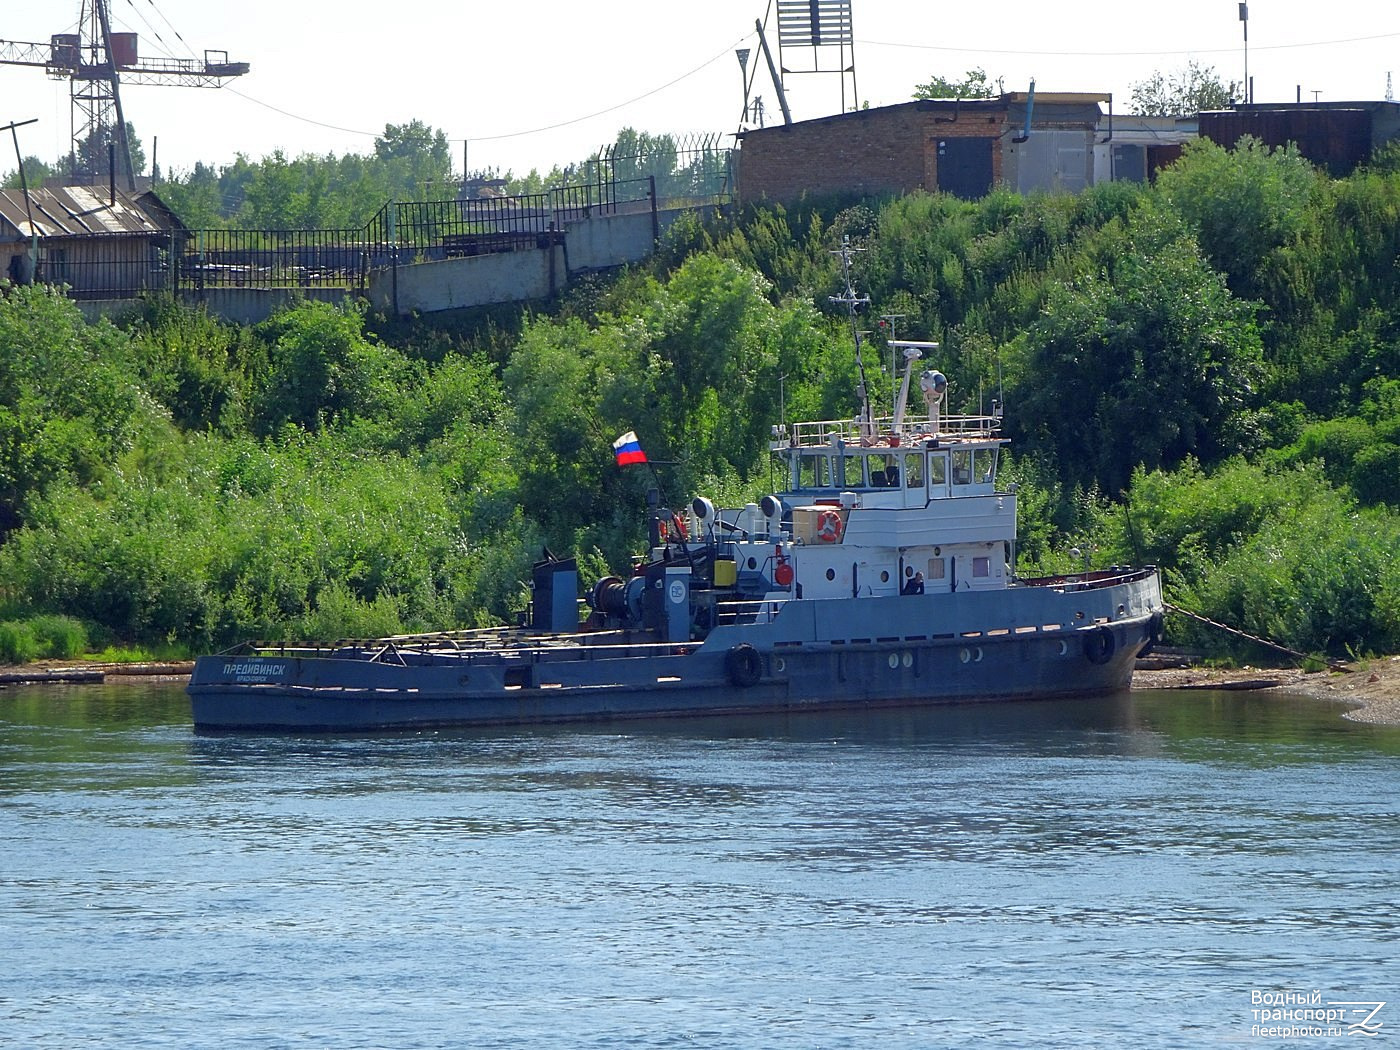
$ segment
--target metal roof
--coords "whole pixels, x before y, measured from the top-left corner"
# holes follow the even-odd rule
[[[142,209],[135,198],[118,189],[114,197],[106,186],[52,186],[29,191],[28,211],[23,192],[18,189],[0,190],[0,239],[27,239],[34,232],[41,238],[90,234],[139,234],[158,233],[162,231]],[[30,229],[29,215],[33,218],[34,231]]]

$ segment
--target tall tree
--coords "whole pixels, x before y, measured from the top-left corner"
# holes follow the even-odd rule
[[[1227,108],[1240,92],[1240,85],[1232,81],[1227,86],[1212,67],[1202,66],[1192,59],[1185,68],[1169,74],[1157,71],[1146,79],[1132,84],[1131,113],[1143,116],[1176,116]]]
[[[999,79],[995,84],[989,82],[986,72],[979,67],[968,71],[963,80],[950,80],[936,74],[927,82],[916,85],[913,94],[914,100],[968,98],[973,99],[996,97],[1002,87]]]

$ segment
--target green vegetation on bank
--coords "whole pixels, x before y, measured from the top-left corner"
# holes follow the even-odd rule
[[[543,548],[579,554],[585,575],[621,567],[644,539],[645,473],[614,468],[610,440],[633,429],[662,468],[663,497],[674,505],[700,492],[731,503],[771,490],[767,426],[778,418],[849,416],[855,379],[848,331],[827,300],[840,286],[834,250],[844,236],[861,246],[857,279],[875,315],[898,315],[897,334],[941,341],[956,412],[1004,400],[1022,517],[1017,559],[1022,573],[1069,570],[1074,546],[1100,564],[1152,562],[1163,567],[1171,601],[1307,652],[1400,649],[1400,282],[1400,165],[1392,153],[1345,181],[1323,177],[1293,152],[1199,143],[1152,187],[1108,184],[1075,196],[996,193],[977,203],[924,194],[882,201],[827,200],[739,210],[710,224],[683,220],[648,265],[578,283],[548,308],[489,310],[451,321],[392,321],[308,301],[249,329],[167,302],[150,302],[120,324],[87,324],[69,301],[41,287],[0,291],[0,659],[60,644],[34,626],[43,616],[81,625],[91,643],[206,649],[253,637],[330,638],[509,621],[523,608],[528,567]],[[887,404],[895,381],[879,343],[870,346],[871,381]]]

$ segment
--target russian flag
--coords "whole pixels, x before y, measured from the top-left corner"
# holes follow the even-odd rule
[[[613,442],[613,448],[617,465],[622,466],[638,463],[646,463],[647,459],[634,432],[628,431]]]

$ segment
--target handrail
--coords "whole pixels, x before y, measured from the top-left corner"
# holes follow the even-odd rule
[[[787,443],[781,440],[782,430],[774,447],[820,448],[840,442],[849,447],[898,447],[918,441],[941,439],[996,438],[1002,423],[1001,417],[993,415],[947,415],[938,417],[937,421],[914,421],[906,419],[896,426],[893,416],[879,417],[867,425],[853,419],[808,421],[786,424]],[[867,427],[873,434],[865,433]]]

